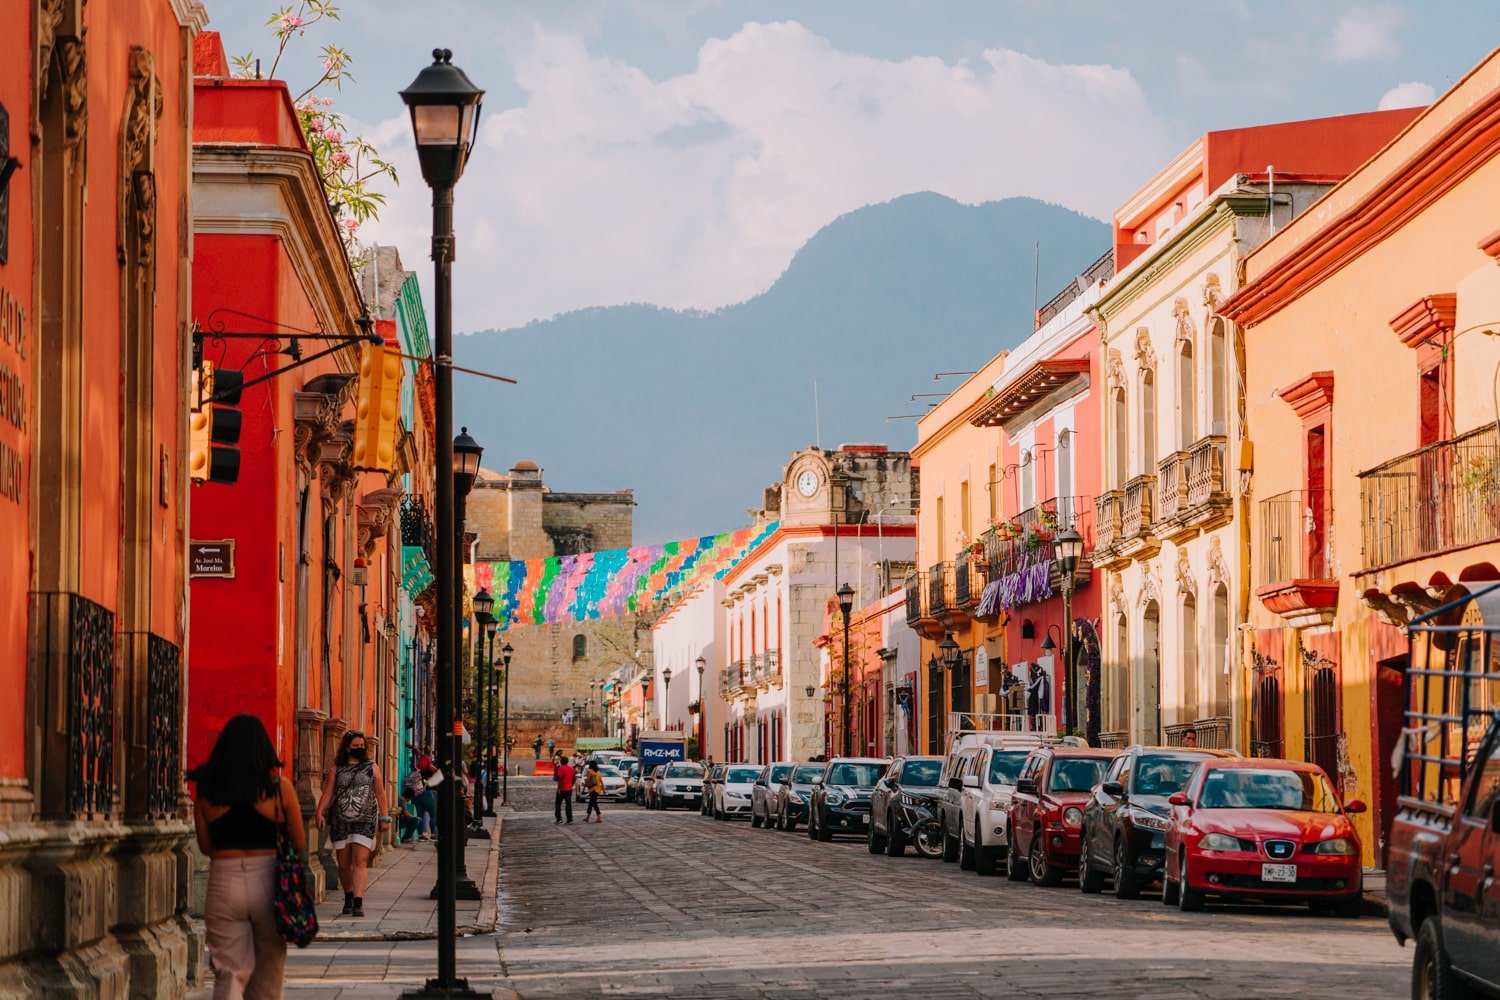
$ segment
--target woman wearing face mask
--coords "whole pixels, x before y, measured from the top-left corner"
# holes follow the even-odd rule
[[[335,759],[335,766],[326,774],[318,810],[319,824],[327,828],[338,862],[340,881],[344,894],[343,913],[359,917],[365,916],[362,907],[370,855],[378,843],[379,827],[390,822],[384,784],[378,767],[368,759],[364,735],[356,730],[343,734]]]

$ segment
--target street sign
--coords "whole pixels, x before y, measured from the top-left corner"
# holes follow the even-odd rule
[[[975,673],[975,685],[980,688],[987,688],[989,684],[988,662],[989,658],[986,648],[982,645],[976,649],[974,657]]]
[[[190,577],[211,577],[231,579],[235,577],[234,557],[235,543],[233,539],[207,541],[190,541],[188,547],[188,556]]]
[[[641,740],[639,756],[643,769],[647,764],[652,766],[683,761],[685,757],[685,745],[683,741],[669,741]]]

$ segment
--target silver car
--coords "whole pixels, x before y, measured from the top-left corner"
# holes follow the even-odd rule
[[[698,807],[703,797],[704,779],[704,769],[698,763],[678,761],[668,765],[658,781],[654,794],[660,809],[666,809],[676,805],[692,808]]]
[[[795,762],[784,761],[772,763],[763,768],[752,790],[751,822],[753,827],[771,828],[779,813],[782,782],[795,766]]]

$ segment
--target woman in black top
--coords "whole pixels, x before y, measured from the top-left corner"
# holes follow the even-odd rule
[[[293,785],[280,774],[281,763],[263,724],[254,715],[240,714],[231,719],[222,729],[207,762],[186,775],[196,786],[194,817],[198,846],[211,860],[205,905],[206,938],[215,979],[214,1000],[273,1000],[281,997],[286,945],[277,932],[273,903],[278,826],[285,823],[292,847],[305,851],[305,833]]]

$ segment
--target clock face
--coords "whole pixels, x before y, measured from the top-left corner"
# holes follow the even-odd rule
[[[818,478],[816,473],[809,469],[801,473],[798,477],[796,483],[798,491],[804,498],[811,498],[818,490]]]

